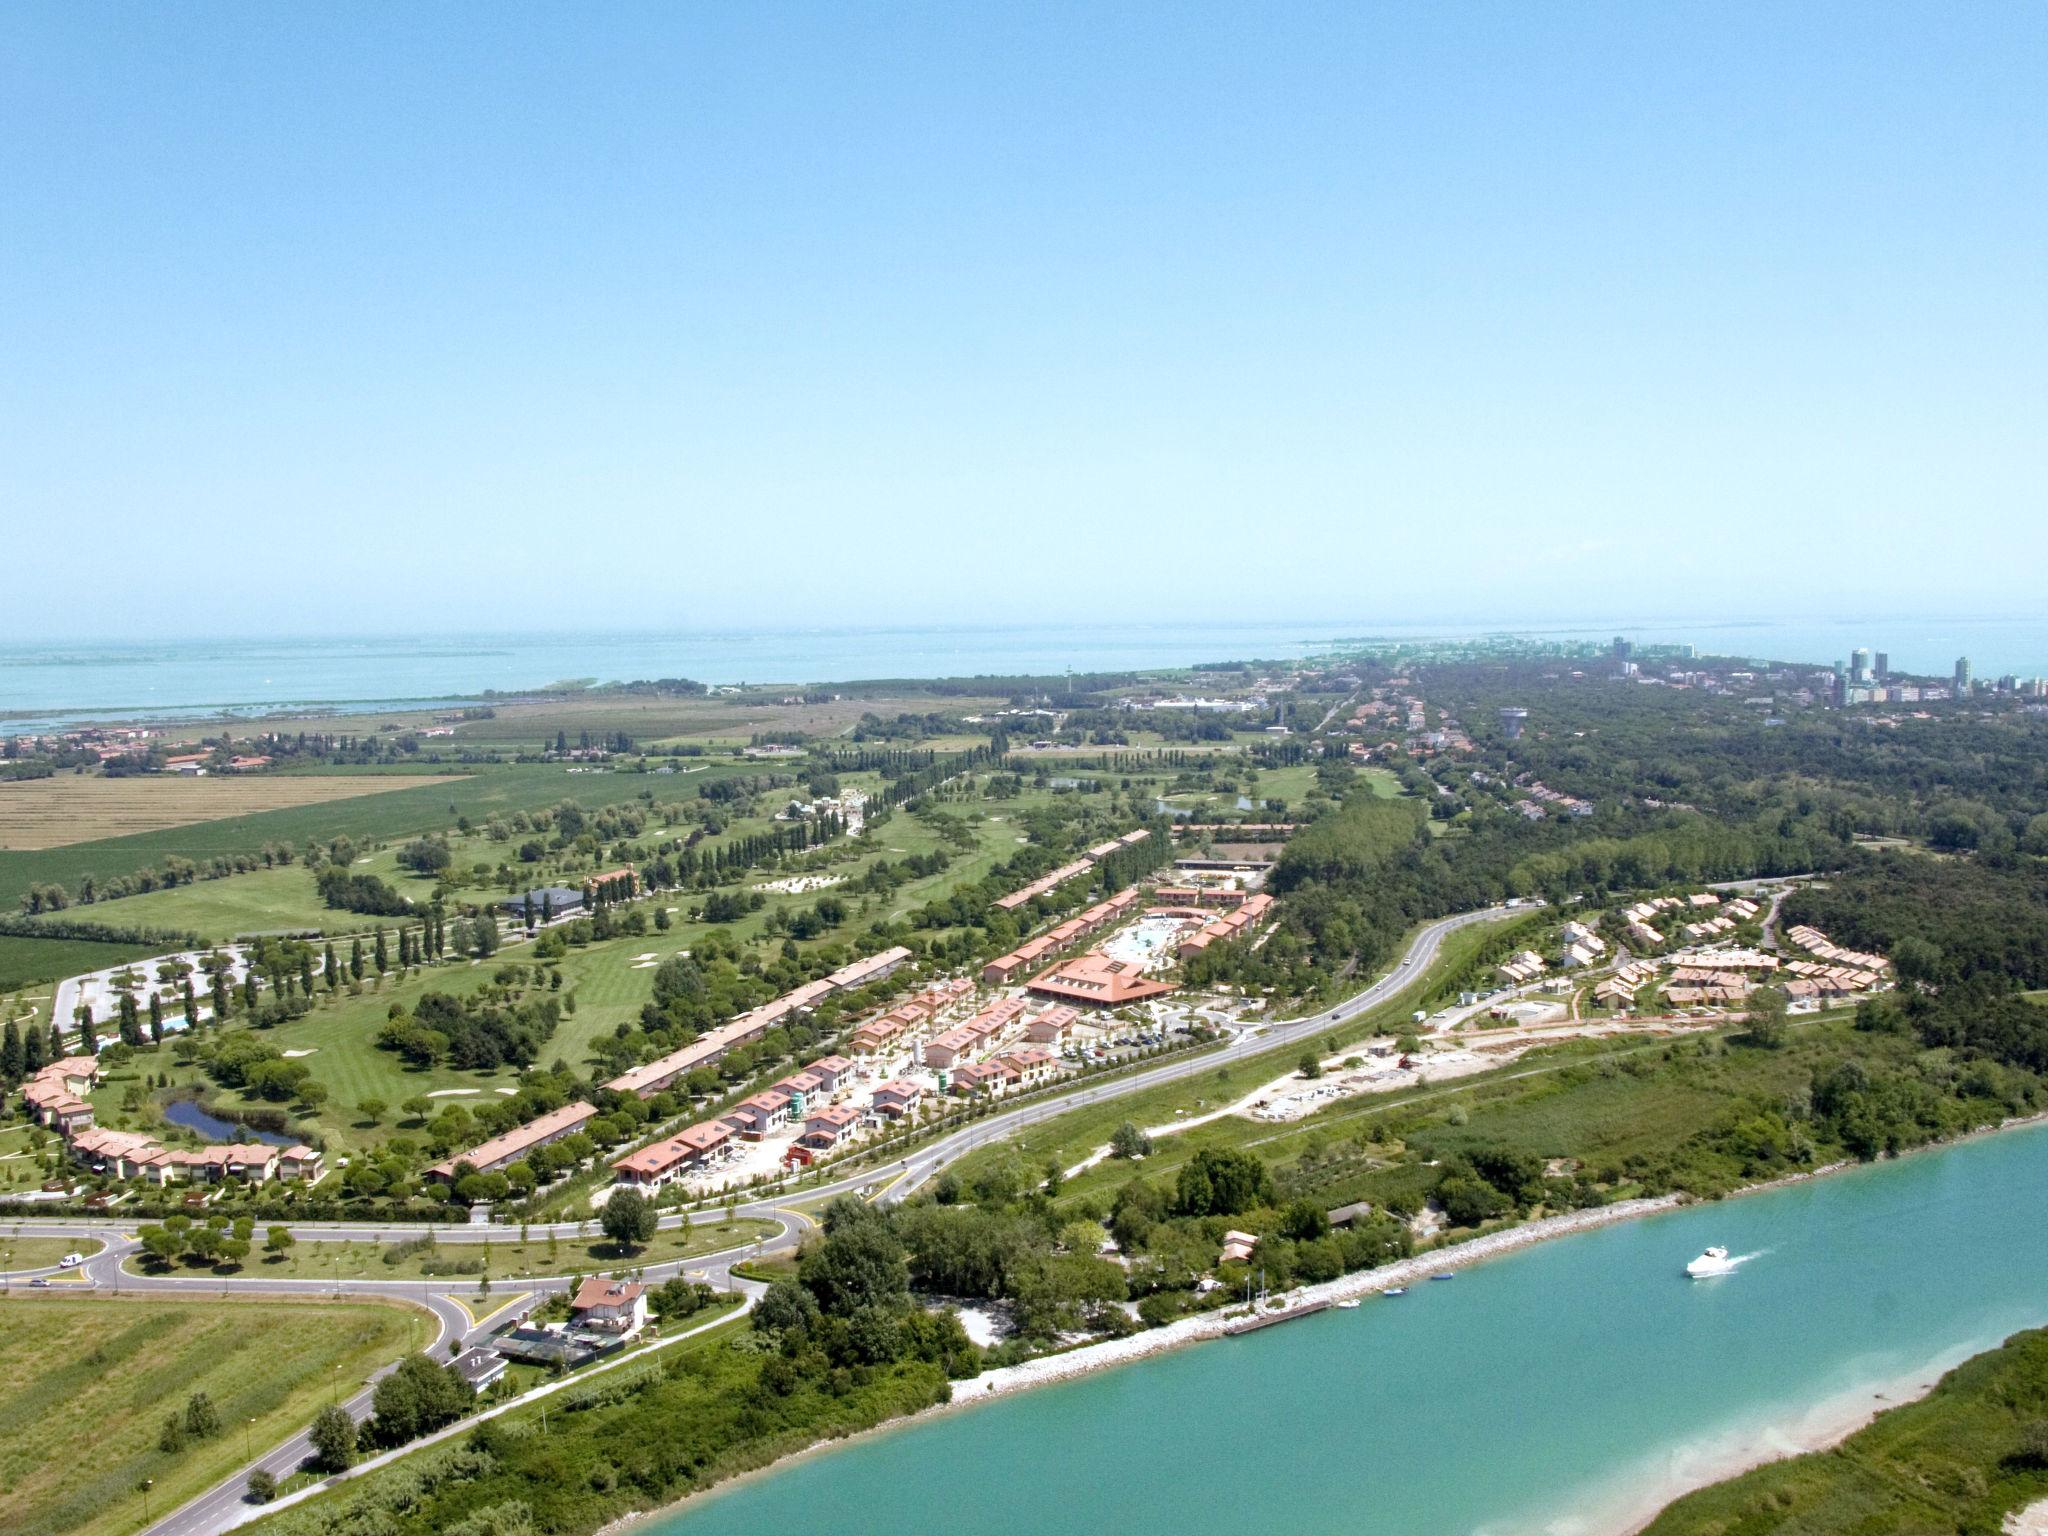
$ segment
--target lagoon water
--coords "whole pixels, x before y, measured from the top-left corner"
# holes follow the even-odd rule
[[[1557,1536],[1622,1529],[1682,1489],[1804,1426],[1877,1405],[1873,1395],[2048,1321],[2048,1126],[2032,1126],[1745,1198],[1698,1206],[1537,1246],[1412,1291],[1241,1338],[1212,1342],[858,1440],[689,1503],[643,1528],[648,1536],[728,1536],[817,1526],[848,1533],[943,1531],[1058,1536],[1075,1529],[1218,1536],[1287,1529],[1372,1536]],[[1681,1267],[1709,1243],[1752,1258],[1723,1280],[1685,1281]]]
[[[535,688],[575,678],[610,681],[686,676],[712,684],[817,682],[1144,668],[1246,659],[1291,659],[1376,641],[1435,640],[1509,630],[1535,640],[1577,644],[1623,634],[1639,643],[1695,644],[1702,652],[1826,664],[1862,644],[1888,651],[1895,669],[1947,677],[1956,654],[1970,654],[1979,677],[2048,672],[2048,625],[2035,618],[1934,617],[1756,623],[1709,618],[1608,618],[1571,625],[1516,626],[1504,620],[1387,625],[1356,615],[1245,622],[1197,618],[1183,622],[779,629],[612,634],[537,633],[335,638],[175,639],[157,644],[0,642],[0,719],[14,728],[38,728],[80,718],[102,720],[260,714],[292,709],[377,710]]]

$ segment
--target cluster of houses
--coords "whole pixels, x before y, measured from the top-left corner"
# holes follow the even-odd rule
[[[1266,920],[1274,906],[1274,898],[1262,891],[1246,895],[1233,909],[1209,918],[1200,929],[1183,938],[1177,948],[1178,959],[1189,960],[1215,944],[1240,937]]]
[[[1658,968],[1649,961],[1632,961],[1617,968],[1613,975],[1601,981],[1595,988],[1594,996],[1597,1003],[1615,1007],[1627,1007],[1633,1003],[1637,991],[1655,977]]]
[[[1090,848],[1079,858],[996,900],[994,904],[999,911],[1015,911],[1067,881],[1087,872],[1103,859],[1120,850],[1145,840],[1149,835],[1148,829],[1140,828]]]
[[[860,1111],[836,1100],[850,1080],[855,1063],[837,1054],[817,1059],[741,1101],[720,1118],[691,1125],[675,1135],[617,1159],[611,1164],[619,1183],[650,1189],[713,1170],[729,1161],[742,1143],[757,1143],[793,1124],[802,1127],[795,1143],[801,1162],[833,1149],[861,1127]]]
[[[497,1172],[512,1165],[541,1147],[581,1132],[598,1113],[592,1104],[580,1100],[549,1112],[491,1139],[461,1154],[430,1166],[425,1176],[444,1183],[454,1182],[461,1167],[466,1166],[479,1173]]]
[[[1530,781],[1524,787],[1529,798],[1516,802],[1513,808],[1530,820],[1543,820],[1552,809],[1563,811],[1574,817],[1587,817],[1593,815],[1595,807],[1591,802],[1559,792],[1538,781]]]
[[[1496,968],[1496,977],[1504,985],[1517,986],[1529,983],[1541,977],[1546,969],[1543,959],[1532,950],[1524,950],[1510,957]]]
[[[1597,963],[1605,956],[1607,946],[1605,940],[1586,924],[1573,920],[1564,925],[1561,935],[1563,949],[1561,963],[1565,969],[1578,969]]]
[[[114,1179],[142,1179],[159,1184],[179,1182],[218,1183],[232,1177],[256,1184],[274,1179],[314,1181],[324,1174],[323,1154],[305,1145],[278,1146],[261,1142],[206,1145],[198,1148],[167,1147],[150,1135],[96,1126],[88,1095],[100,1079],[100,1067],[96,1057],[85,1055],[62,1058],[37,1071],[21,1088],[25,1108],[36,1122],[57,1131],[73,1161]]]
[[[1878,955],[1855,951],[1833,944],[1824,933],[1808,925],[1800,925],[1787,930],[1786,937],[1795,945],[1835,967],[1851,973],[1858,973],[1874,980],[1890,967],[1888,958]]]
[[[1740,970],[1716,969],[1707,965],[1678,965],[1663,989],[1669,1002],[1676,1006],[1738,1004],[1746,999],[1750,989],[1749,978]]]
[[[1688,912],[1699,912],[1719,907],[1721,898],[1708,891],[1685,897],[1662,896],[1646,899],[1624,910],[1621,916],[1629,942],[1641,948],[1661,948],[1667,941],[1666,935],[1654,925],[1668,913],[1682,916]]]
[[[1143,902],[1143,895],[1138,887],[1130,887],[1059,924],[1045,934],[984,965],[982,976],[984,982],[997,985],[1010,983],[1030,967],[1125,918]]]
[[[863,986],[891,975],[912,957],[908,948],[896,946],[845,966],[824,978],[809,983],[705,1033],[686,1046],[619,1075],[604,1085],[616,1092],[650,1098],[700,1066],[712,1066],[734,1048],[761,1038],[772,1028],[800,1014],[809,1013],[828,996]]]
[[[864,1021],[854,1029],[850,1047],[855,1055],[876,1055],[891,1047],[901,1038],[915,1031],[973,992],[973,984],[965,978],[955,978],[939,984],[897,1004],[874,1018]]]

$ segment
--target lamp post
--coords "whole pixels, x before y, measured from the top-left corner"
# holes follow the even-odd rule
[[[149,1509],[149,1492],[153,1484],[153,1480],[145,1477],[140,1484],[140,1489],[142,1496],[144,1508],[145,1526],[149,1523],[150,1518]]]
[[[245,1421],[245,1461],[253,1459],[252,1440],[255,1417],[250,1415]]]

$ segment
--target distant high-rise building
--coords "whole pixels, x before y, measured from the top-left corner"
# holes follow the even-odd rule
[[[1518,740],[1522,734],[1528,715],[1527,708],[1503,707],[1499,711],[1499,718],[1506,738],[1510,741]]]
[[[1850,680],[1860,683],[1870,681],[1871,653],[1867,648],[1858,647],[1852,652]]]
[[[1888,653],[1880,651],[1875,654],[1874,666],[1875,670],[1875,680],[1881,683],[1889,681],[1889,662]]]
[[[1624,637],[1616,636],[1612,643],[1612,657],[1618,661],[1626,661],[1632,658],[1633,652],[1632,643]]]
[[[1953,676],[1955,694],[1958,698],[1967,697],[1973,690],[1973,673],[1970,659],[1966,656],[1956,659]]]

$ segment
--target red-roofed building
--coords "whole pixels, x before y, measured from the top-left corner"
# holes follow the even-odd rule
[[[575,1326],[629,1338],[640,1330],[648,1320],[645,1287],[638,1283],[617,1281],[603,1276],[593,1276],[582,1283],[572,1300],[571,1321]]]
[[[891,1119],[898,1119],[910,1113],[920,1101],[924,1090],[918,1083],[904,1079],[896,1079],[878,1086],[872,1096],[872,1108],[877,1115]]]
[[[860,1120],[860,1114],[851,1107],[842,1105],[827,1105],[807,1115],[803,1123],[803,1130],[799,1140],[805,1145],[822,1150],[830,1150],[857,1130]]]
[[[611,1165],[620,1182],[645,1188],[655,1188],[705,1168],[733,1139],[731,1128],[720,1122],[704,1122],[689,1127],[672,1137],[615,1160]]]
[[[1029,992],[1077,1006],[1113,1007],[1169,994],[1174,990],[1169,984],[1147,979],[1138,966],[1110,958],[1098,951],[1090,951],[1063,962],[1033,979],[1028,985]]]

